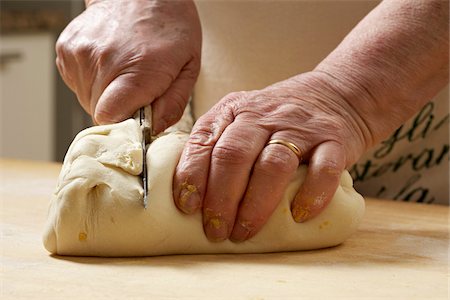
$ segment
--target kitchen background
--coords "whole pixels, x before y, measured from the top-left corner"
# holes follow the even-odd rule
[[[54,46],[58,36],[63,29],[70,21],[84,10],[84,4],[83,0],[25,1],[20,0],[10,1],[0,0],[0,157],[52,161],[62,161],[69,145],[79,131],[91,125],[91,119],[78,104],[75,96],[66,86],[60,77],[55,65],[55,55]]]

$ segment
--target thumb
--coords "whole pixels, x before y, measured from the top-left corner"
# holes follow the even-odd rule
[[[193,71],[189,68],[185,68],[179,73],[178,77],[174,80],[166,91],[152,103],[154,133],[160,133],[168,127],[174,125],[182,116],[189,99],[197,77],[198,72]]]
[[[157,97],[164,93],[164,92],[170,84],[170,80],[154,80],[150,83],[135,74],[128,73],[116,77],[104,90],[100,96],[93,111],[94,120],[99,124],[108,124],[122,121],[130,117],[140,108],[150,104]]]

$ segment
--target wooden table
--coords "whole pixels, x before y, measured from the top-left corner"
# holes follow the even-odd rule
[[[382,298],[403,299],[448,299],[449,268],[448,253],[449,244],[448,207],[423,205],[367,199],[367,213],[359,231],[341,246],[322,250],[285,253],[240,255],[187,255],[143,258],[115,258],[65,257],[50,256],[42,246],[41,239],[49,198],[54,188],[60,165],[51,163],[0,160],[1,280],[1,299],[22,299],[26,298],[53,299],[215,299],[360,299]]]

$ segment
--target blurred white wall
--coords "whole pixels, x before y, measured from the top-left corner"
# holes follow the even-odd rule
[[[75,135],[81,130],[91,125],[90,118],[79,105],[74,94],[69,90],[60,77],[55,66],[55,56],[54,45],[60,33],[71,20],[84,10],[84,0],[19,0],[0,0],[0,158],[8,158],[61,161]]]
[[[0,148],[0,157],[45,160],[54,160],[54,116],[55,110],[54,83],[54,71],[53,36],[49,33],[2,36],[0,40]]]

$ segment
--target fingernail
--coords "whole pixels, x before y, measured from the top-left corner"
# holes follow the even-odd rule
[[[292,209],[292,214],[295,221],[295,222],[300,223],[307,221],[311,213],[309,207],[297,206]]]
[[[230,237],[230,241],[237,243],[243,242],[248,239],[249,234],[250,236],[251,228],[250,230],[251,225],[250,222],[240,221],[234,225],[233,231]]]
[[[228,227],[227,225],[221,218],[217,217],[213,217],[207,221],[205,228],[205,232],[207,237],[209,240],[214,242],[218,242],[222,241],[226,239],[228,234]]]
[[[193,185],[187,184],[188,183],[183,183],[181,192],[180,193],[179,203],[180,209],[184,212],[188,214],[192,214],[193,213],[199,208],[200,204],[200,200],[199,196],[197,192],[197,188]]]

